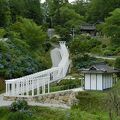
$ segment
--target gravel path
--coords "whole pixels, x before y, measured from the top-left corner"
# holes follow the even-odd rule
[[[13,101],[9,101],[3,100],[3,98],[4,94],[0,94],[0,107],[3,106],[9,106],[12,102]]]
[[[32,102],[28,101],[28,105],[33,106],[39,106],[48,107],[57,108],[70,109],[70,106],[68,106],[65,104],[53,104],[45,103],[33,102],[35,101]],[[2,94],[0,94],[0,107],[5,106],[10,106],[13,101],[6,100],[2,99],[4,98],[4,93]],[[83,88],[82,87],[80,88],[70,89],[75,92],[79,91],[83,91]],[[61,92],[60,90],[59,92]]]
[[[44,104],[36,102],[29,102],[27,103],[31,106],[36,106],[49,107],[57,108],[70,109],[70,107],[64,104],[59,105],[57,104],[52,104],[44,103]],[[9,106],[10,106],[13,101],[7,101],[3,99],[4,95],[5,94],[0,94],[0,107]]]

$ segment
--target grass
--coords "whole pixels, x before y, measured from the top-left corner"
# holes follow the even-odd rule
[[[108,111],[105,110],[105,104],[104,102],[108,92],[112,91],[110,90],[108,91],[103,92],[99,91],[92,91],[80,92],[77,97],[80,101],[78,105],[74,106],[70,109],[66,109],[52,108],[45,107],[29,106],[28,112],[26,113],[16,112],[12,112],[8,109],[10,108],[4,107],[0,108],[0,120],[109,120],[109,116]],[[115,120],[120,120],[120,118],[117,118],[116,116],[112,119]],[[118,88],[119,88],[119,85],[115,86]],[[30,113],[32,114],[29,114]]]
[[[50,92],[60,91],[65,90],[76,88],[81,87],[81,80],[77,78],[73,79],[75,80],[69,79],[65,79],[61,81],[58,83],[52,83],[50,86]]]
[[[99,114],[87,113],[89,112],[82,111],[79,109],[70,109],[72,110],[65,109],[67,110],[62,109],[58,109],[43,107],[30,107],[29,110],[31,111],[32,115],[30,116],[28,116],[24,114],[16,112],[10,112],[8,108],[0,108],[0,120],[108,120],[108,116]],[[14,117],[11,117],[12,116]]]

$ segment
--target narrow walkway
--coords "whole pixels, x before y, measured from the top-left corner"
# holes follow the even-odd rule
[[[101,56],[89,53],[87,54],[90,55],[92,57],[99,58],[97,59],[101,58],[99,59],[110,60],[116,60],[117,56],[107,56],[109,57],[105,56]]]
[[[0,107],[5,106],[9,106],[12,102],[13,101],[9,101],[3,100],[3,98],[4,94],[0,94]]]
[[[52,104],[46,103],[42,104],[44,103],[34,102],[30,102],[29,100],[28,105],[33,106],[37,106],[48,107],[61,108],[66,109],[70,109],[70,106],[68,106],[65,104]],[[13,101],[4,100],[3,97],[4,97],[4,93],[2,94],[0,94],[0,107],[9,106],[11,105]],[[77,88],[73,89],[70,89],[75,92],[78,91],[83,91],[83,89],[81,88]]]
[[[28,102],[28,105],[32,106],[36,106],[49,107],[59,108],[70,109],[70,107],[64,104],[63,105],[53,104],[44,103],[44,104],[36,102]],[[13,101],[8,101],[3,99],[4,95],[5,94],[0,94],[0,107],[10,106],[11,105]]]

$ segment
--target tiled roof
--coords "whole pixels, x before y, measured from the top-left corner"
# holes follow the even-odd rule
[[[104,63],[98,63],[96,64],[91,66],[90,68],[82,70],[83,73],[115,73],[120,72],[120,71],[112,67],[111,67]]]
[[[83,25],[79,28],[82,30],[96,30],[96,29],[95,25],[87,24],[88,25]]]

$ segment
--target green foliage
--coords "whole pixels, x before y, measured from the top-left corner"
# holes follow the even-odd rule
[[[77,70],[83,68],[87,68],[99,61],[100,60],[95,59],[97,58],[90,57],[87,55],[81,55],[79,54],[73,58],[73,65]]]
[[[32,58],[32,56],[29,52],[29,46],[23,41],[19,39],[15,39],[15,38],[11,40],[8,39],[8,40],[4,42],[5,41],[0,41],[0,72],[1,76],[3,76],[5,78],[13,78],[18,77],[29,74],[36,72],[39,70],[40,70],[44,69],[40,61],[38,64],[38,61]]]
[[[105,50],[103,54],[105,56],[112,56],[113,54],[114,53],[110,50]]]
[[[69,33],[70,33],[70,30],[69,29],[71,28],[63,27],[60,25],[56,25],[55,27],[56,33],[60,35],[60,38],[64,41],[65,41],[69,42],[71,39],[71,37]]]
[[[90,92],[84,91],[86,92],[79,92],[77,96],[76,97],[79,101],[79,103],[77,107],[78,107],[83,111],[87,111],[94,112],[95,110],[102,111],[100,110],[104,111],[105,109],[104,108],[106,96],[106,94],[99,92]]]
[[[118,57],[115,62],[115,67],[119,69],[120,69],[120,57]]]
[[[75,55],[82,54],[83,54],[90,51],[97,46],[98,46],[102,43],[96,39],[90,37],[85,35],[81,35],[77,37],[70,43],[70,52]]]
[[[107,115],[99,114],[95,114],[91,113],[93,114],[83,111],[82,111],[79,109],[75,109],[71,111],[70,112],[70,119],[73,120],[108,120],[108,116]]]
[[[75,3],[74,4],[72,4],[72,8],[76,11],[75,12],[83,16],[85,16],[87,11],[88,3],[85,3],[84,0],[77,0],[73,2]]]
[[[111,16],[105,19],[105,23],[103,25],[103,32],[108,36],[110,36],[113,44],[118,45],[120,44],[120,21],[119,23],[120,17],[120,9],[118,8],[116,9],[112,12],[111,11]]]
[[[118,55],[119,57],[120,53],[120,47],[119,47],[114,51],[114,55]]]
[[[87,21],[90,22],[94,23],[97,22],[104,21],[105,18],[109,16],[109,12],[112,12],[115,8],[119,8],[120,4],[120,0],[112,0],[108,1],[104,0],[91,0],[91,1],[87,10]]]
[[[6,115],[8,115],[9,111],[9,109],[5,107],[0,107],[0,118],[3,120],[6,120]],[[2,119],[2,118],[3,118],[4,119]]]
[[[70,46],[70,50],[72,54],[76,55],[82,53],[88,52],[88,46],[83,40],[82,43],[79,39],[75,39],[77,40],[74,40],[74,42],[72,41]]]
[[[42,19],[43,16],[42,15],[41,3],[40,5],[39,0],[32,1],[30,0],[19,0],[19,3],[18,0],[9,0],[9,5],[11,12],[12,21],[14,22],[16,21],[16,17],[19,16],[25,17],[26,18],[33,19],[36,23],[41,24],[42,24],[43,17]]]
[[[14,102],[13,102],[10,107],[10,110],[14,112],[17,111],[22,111],[20,110],[24,111],[28,109],[28,105],[27,101],[23,100],[18,100]]]
[[[33,51],[33,49],[37,49],[41,47],[42,47],[42,45],[46,38],[46,35],[43,31],[40,25],[39,27],[36,23],[29,19],[23,18],[18,18],[18,21],[11,26],[11,29],[16,32],[20,34],[21,38],[25,40],[26,43],[27,41],[27,45],[28,43]]]
[[[8,119],[6,120],[29,120],[27,118],[29,117],[23,113],[19,112],[13,112],[15,113],[11,113],[8,115]]]
[[[3,37],[6,33],[5,29],[1,28],[0,29],[0,38],[4,38]]]
[[[51,84],[51,90],[49,91],[53,92],[65,90],[76,88],[81,87],[81,80],[77,78],[73,79],[75,80],[71,79],[64,79],[59,82],[60,83],[57,83],[53,84],[55,83]]]
[[[31,117],[24,113],[18,112],[10,112],[6,109],[8,108],[0,108],[0,112],[1,120],[108,120],[108,118],[109,120],[108,115],[107,115],[103,113],[104,114],[96,113],[89,113],[85,111],[81,111],[80,109],[69,109],[71,110],[65,109],[59,109],[53,108],[55,109],[51,108],[39,107],[35,106],[37,107],[32,107],[31,106],[30,111],[32,111],[33,115]],[[120,119],[116,119],[118,118],[116,117],[117,118],[112,120],[118,120]]]
[[[0,0],[0,27],[6,27],[10,25],[11,21],[11,14],[8,1],[4,0]]]
[[[5,88],[5,80],[2,78],[0,78],[0,94],[4,92]]]
[[[41,107],[33,107],[29,110],[31,110],[33,114],[33,117],[35,117],[35,120],[37,119],[38,120],[66,120],[65,117],[66,110],[54,109],[47,108]]]
[[[64,6],[60,8],[60,17],[61,23],[65,25],[65,26],[74,27],[75,27],[81,24],[83,21],[84,20],[83,17],[78,14],[72,9],[66,6]]]

